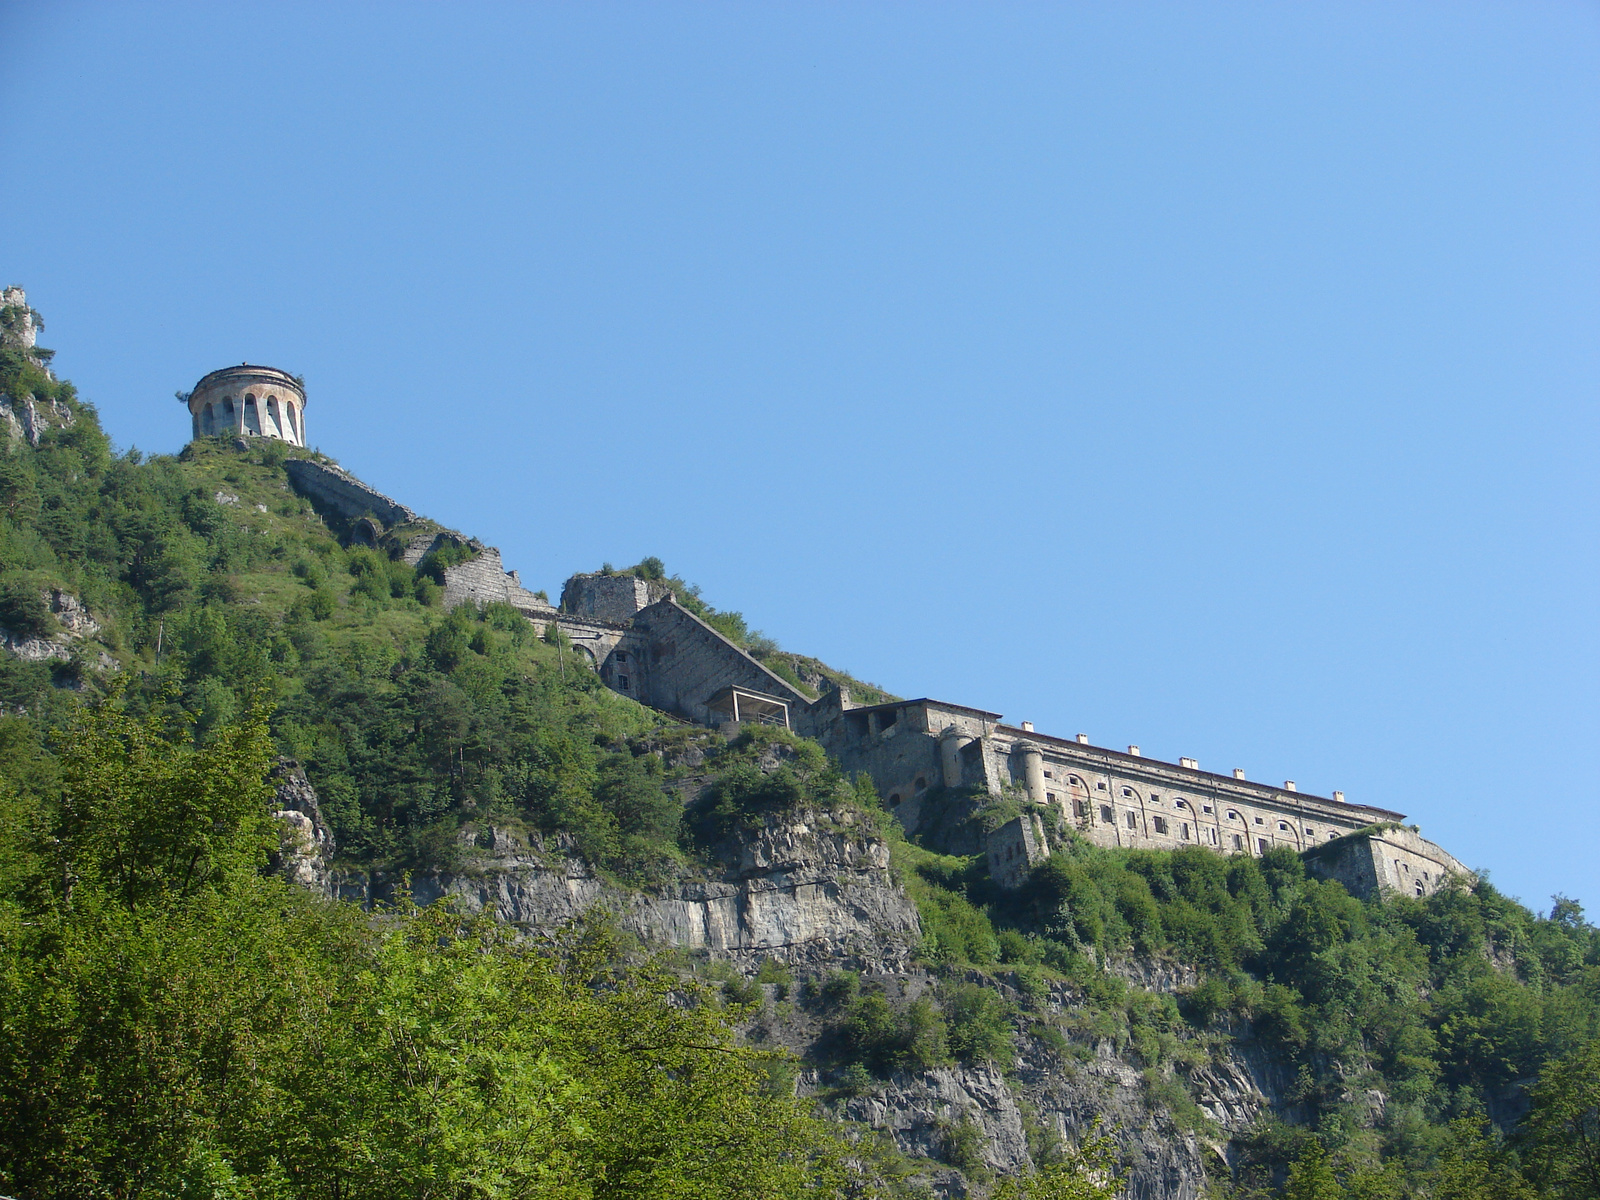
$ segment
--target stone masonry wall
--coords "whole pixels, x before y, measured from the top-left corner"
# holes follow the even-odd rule
[[[793,710],[806,707],[810,700],[709,626],[667,598],[641,611],[632,623],[647,668],[643,675],[647,690],[635,698],[704,725],[715,725],[717,720],[705,704],[717,691],[732,684],[788,700]]]
[[[562,590],[561,607],[567,613],[617,623],[627,622],[645,607],[670,595],[670,590],[663,582],[646,580],[629,575],[579,574],[568,579]]]
[[[508,603],[526,612],[553,613],[553,607],[522,587],[518,573],[505,571],[498,548],[485,547],[474,559],[445,568],[444,604],[447,609],[469,602],[481,605],[496,602]]]
[[[1468,880],[1472,874],[1450,854],[1406,826],[1382,826],[1338,840],[1307,856],[1307,870],[1320,878],[1336,880],[1354,895],[1371,895],[1383,892],[1421,897],[1433,894],[1452,875]]]
[[[336,466],[305,459],[290,459],[285,464],[286,471],[297,490],[348,518],[355,519],[370,514],[389,526],[416,520],[418,515],[414,511],[384,495]]]
[[[1002,888],[1016,888],[1025,878],[1032,867],[1048,858],[1050,854],[1048,843],[1038,817],[1031,813],[1024,813],[988,835],[986,849],[990,878]]]

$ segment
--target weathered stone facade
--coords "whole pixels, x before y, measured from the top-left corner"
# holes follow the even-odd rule
[[[370,514],[385,525],[397,525],[417,520],[417,513],[377,491],[334,464],[310,459],[290,459],[284,465],[291,482],[298,491],[313,501],[336,511],[348,518],[355,520]]]
[[[297,446],[307,445],[304,413],[306,394],[298,379],[276,368],[243,364],[211,372],[201,379],[184,399],[191,414],[193,437],[220,435],[269,437]]]
[[[1307,868],[1314,876],[1340,881],[1353,894],[1367,895],[1389,893],[1422,897],[1434,893],[1450,874],[1465,877],[1470,874],[1458,860],[1411,828],[1385,823],[1344,836],[1306,855]]]
[[[1050,856],[1048,841],[1039,814],[1029,810],[992,832],[987,839],[986,850],[990,877],[1001,887],[1014,888],[1022,882],[1032,868]]]
[[[564,585],[561,597],[562,611],[587,616],[614,623],[625,623],[646,607],[670,594],[667,584],[657,580],[646,580],[635,576],[599,573],[573,575]]]

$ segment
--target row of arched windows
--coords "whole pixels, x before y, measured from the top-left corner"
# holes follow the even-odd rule
[[[1151,814],[1151,831],[1158,836],[1171,836],[1183,841],[1193,839],[1219,844],[1217,829],[1207,827],[1217,821],[1210,803],[1201,806],[1207,816],[1203,817],[1197,812],[1193,803],[1181,797],[1170,797],[1172,807],[1191,814],[1195,822],[1171,821],[1162,816]],[[1083,779],[1074,774],[1066,777],[1066,788],[1071,798],[1072,816],[1084,819],[1090,810],[1088,799],[1089,789]],[[1285,820],[1276,820],[1277,834],[1286,839],[1299,840],[1295,826]],[[1098,808],[1101,824],[1115,824],[1117,818],[1113,805],[1101,803]],[[1134,788],[1122,785],[1119,789],[1123,801],[1142,806],[1142,799]],[[1122,814],[1128,830],[1137,832],[1141,823],[1131,808]],[[1225,810],[1225,820],[1244,824],[1248,823],[1239,810],[1229,808]],[[1244,848],[1246,838],[1241,834],[1232,834],[1228,836],[1236,850]],[[1304,842],[1315,842],[1317,834],[1313,826],[1303,828]],[[1255,825],[1267,825],[1267,818],[1257,815],[1252,819]],[[1152,804],[1161,804],[1160,795],[1151,792],[1149,799]],[[1105,782],[1097,781],[1094,788],[1103,792],[1108,790]],[[1054,772],[1046,769],[1045,778],[1054,778]],[[1325,831],[1325,836],[1336,836],[1336,831]],[[1053,793],[1047,797],[1052,802],[1057,799]]]
[[[208,402],[196,417],[200,436],[216,435],[235,430],[287,440],[298,445],[305,444],[297,405],[290,401],[281,401],[275,396],[267,396],[264,406],[252,392],[243,397],[242,410],[236,409],[234,397],[226,397],[219,402]]]

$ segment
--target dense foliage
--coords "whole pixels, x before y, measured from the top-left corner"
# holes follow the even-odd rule
[[[1559,1195],[1587,1195],[1600,1155],[1600,1097],[1582,1065],[1600,1062],[1600,934],[1575,902],[1558,896],[1550,916],[1537,916],[1481,880],[1450,886],[1426,899],[1357,900],[1338,885],[1309,878],[1301,858],[1286,849],[1226,859],[1200,849],[1158,852],[1097,849],[1070,834],[1016,893],[992,888],[981,863],[901,845],[898,857],[923,919],[925,957],[951,971],[975,968],[1010,980],[1024,999],[1064,988],[1076,1007],[1054,1024],[1035,1010],[1017,1022],[1070,1055],[1106,1040],[1142,1064],[1154,1098],[1205,1126],[1175,1081],[1242,1037],[1260,1042],[1297,1078],[1293,1092],[1343,1188],[1395,1187],[1395,1194],[1478,1194],[1440,1190],[1441,1171],[1476,1171],[1497,1188],[1546,1183]],[[1242,1192],[1269,1189],[1306,1149],[1306,1130],[1263,1125],[1238,1176]],[[1129,986],[1118,974],[1124,961],[1195,967],[1197,979],[1173,998]],[[1308,1158],[1301,1175],[1322,1169]],[[1529,1117],[1527,1088],[1537,1078]],[[1370,1095],[1384,1097],[1375,1115]]]
[[[114,702],[80,714],[61,742],[61,803],[45,804],[4,783],[0,802],[0,1190],[33,1197],[674,1197],[836,1196],[849,1180],[832,1137],[787,1093],[769,1088],[764,1055],[738,1046],[718,1004],[700,988],[647,962],[627,963],[602,930],[576,931],[549,945],[525,944],[489,921],[466,922],[441,906],[420,912],[403,905],[374,926],[355,909],[315,900],[261,873],[272,838],[263,780],[273,750],[260,704],[194,749],[189,729],[154,710],[136,720]]]

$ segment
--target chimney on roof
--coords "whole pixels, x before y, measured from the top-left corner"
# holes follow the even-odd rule
[[[1341,803],[1345,803],[1345,797],[1343,791],[1336,790],[1331,794],[1334,801]]]
[[[1233,768],[1233,778],[1242,780],[1245,779],[1245,772],[1243,768]]]
[[[1030,721],[1022,721],[1020,724],[1021,729],[1025,732],[1034,732],[1034,724]]]
[[[1083,733],[1077,733],[1076,737],[1077,743],[1087,745],[1089,742],[1089,738],[1087,734]]]
[[[1286,780],[1284,783],[1284,788],[1286,791],[1293,792],[1297,791],[1296,783],[1292,780]]]
[[[1140,748],[1136,745],[1129,745],[1127,749],[1127,753],[1132,756],[1140,756]]]
[[[1180,767],[1194,770],[1198,770],[1198,763],[1196,759],[1184,757],[1180,757]]]

